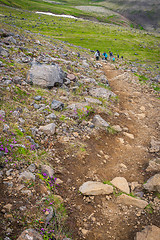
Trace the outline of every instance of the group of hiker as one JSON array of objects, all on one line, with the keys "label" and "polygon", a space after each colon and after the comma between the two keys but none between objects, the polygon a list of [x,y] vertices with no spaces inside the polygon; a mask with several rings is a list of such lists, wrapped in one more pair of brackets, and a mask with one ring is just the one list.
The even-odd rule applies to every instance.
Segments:
[{"label": "group of hiker", "polygon": [[[102,55],[102,59],[104,60],[108,60],[108,58],[109,56],[109,61],[110,60],[114,62],[115,61],[115,57],[111,51],[109,51],[109,55],[108,57],[108,55],[105,51]],[[97,61],[98,59],[99,61],[100,55],[100,54],[99,50],[96,50],[95,55],[94,55]],[[117,58],[119,59],[119,54],[117,54]],[[123,56],[120,58],[123,59]]]}]

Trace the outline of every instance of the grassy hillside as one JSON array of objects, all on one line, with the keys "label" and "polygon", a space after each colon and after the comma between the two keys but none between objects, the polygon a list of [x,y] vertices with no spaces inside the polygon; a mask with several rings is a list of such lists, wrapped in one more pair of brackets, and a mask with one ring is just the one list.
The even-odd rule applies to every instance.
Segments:
[{"label": "grassy hillside", "polygon": [[85,1],[87,0],[81,1],[59,1],[57,5],[55,1],[45,0],[46,1],[40,0],[28,0],[30,1],[24,0],[25,1],[19,0],[15,0],[11,1],[7,0],[0,0],[0,3],[9,6],[32,11],[36,11],[36,10],[61,14],[70,14],[75,16],[93,20],[100,21],[108,23],[113,23],[118,25],[122,25],[129,26],[130,22],[119,14],[109,10],[105,8],[103,8],[107,11],[103,13],[100,11],[89,11],[89,12],[84,9],[80,10],[75,7],[78,5],[86,5],[90,4],[90,1]]}]

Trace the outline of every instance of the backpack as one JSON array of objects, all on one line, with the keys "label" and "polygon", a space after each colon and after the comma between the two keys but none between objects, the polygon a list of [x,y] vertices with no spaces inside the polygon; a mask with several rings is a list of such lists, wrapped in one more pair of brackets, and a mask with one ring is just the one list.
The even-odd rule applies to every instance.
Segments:
[{"label": "backpack", "polygon": [[97,53],[96,51],[95,56],[98,57],[99,55],[98,51]]}]

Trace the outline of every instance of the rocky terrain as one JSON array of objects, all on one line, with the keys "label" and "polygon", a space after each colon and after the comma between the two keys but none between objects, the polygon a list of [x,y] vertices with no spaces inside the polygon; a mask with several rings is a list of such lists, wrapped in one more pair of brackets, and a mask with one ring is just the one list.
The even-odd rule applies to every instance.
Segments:
[{"label": "rocky terrain", "polygon": [[85,49],[61,42],[38,34],[34,34],[2,25],[0,32],[0,74],[0,177],[1,190],[0,199],[0,239],[9,240],[20,239],[83,240],[107,240],[111,239],[122,240],[160,239],[160,146],[159,131],[160,127],[159,100],[153,89],[146,85],[141,85],[138,79],[120,58],[114,64],[110,61],[95,61],[92,53]]}]

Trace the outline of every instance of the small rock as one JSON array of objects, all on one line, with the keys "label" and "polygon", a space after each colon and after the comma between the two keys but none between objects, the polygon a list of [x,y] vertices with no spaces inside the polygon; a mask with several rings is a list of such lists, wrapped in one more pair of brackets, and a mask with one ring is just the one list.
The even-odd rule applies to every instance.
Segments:
[{"label": "small rock", "polygon": [[0,111],[0,117],[5,118],[5,111],[1,110]]},{"label": "small rock", "polygon": [[32,173],[28,171],[25,171],[21,173],[19,177],[19,179],[23,179],[36,181],[35,180],[35,175]]},{"label": "small rock", "polygon": [[134,135],[130,133],[124,132],[123,134],[131,139],[134,139]]},{"label": "small rock", "polygon": [[151,140],[151,146],[149,150],[150,153],[154,153],[155,152],[156,153],[160,151],[160,141],[155,140],[153,137]]},{"label": "small rock", "polygon": [[122,128],[118,125],[113,125],[112,127],[115,131],[120,132],[122,131]]},{"label": "small rock", "polygon": [[67,78],[71,81],[75,81],[76,80],[76,76],[73,74],[67,74]]},{"label": "small rock", "polygon": [[32,194],[30,190],[23,190],[21,191],[23,195],[24,194],[29,196],[33,195]]},{"label": "small rock", "polygon": [[55,182],[57,184],[62,184],[63,182],[61,179],[57,178]]},{"label": "small rock", "polygon": [[21,211],[25,211],[26,210],[26,206],[22,206],[19,208]]},{"label": "small rock", "polygon": [[54,176],[54,171],[50,166],[46,165],[42,165],[41,168],[41,172],[44,173],[51,178]]},{"label": "small rock", "polygon": [[12,207],[12,204],[8,204],[4,206],[3,207],[3,208],[10,212]]},{"label": "small rock", "polygon": [[50,124],[43,126],[41,126],[40,125],[39,130],[45,133],[46,134],[50,135],[54,135],[54,134],[56,130],[56,125],[54,123],[50,123]]},{"label": "small rock", "polygon": [[113,187],[107,184],[104,184],[100,182],[89,181],[84,183],[80,186],[79,191],[84,195],[96,195],[107,194],[111,194],[113,191]]},{"label": "small rock", "polygon": [[62,102],[55,100],[53,100],[51,105],[51,109],[53,109],[57,111],[62,111],[64,107],[64,104]]},{"label": "small rock", "polygon": [[36,96],[35,95],[34,100],[39,101],[42,99],[42,96],[38,96],[40,95]]},{"label": "small rock", "polygon": [[145,111],[145,107],[143,106],[141,106],[140,109],[141,111]]},{"label": "small rock", "polygon": [[48,120],[48,118],[52,119],[56,119],[57,118],[55,114],[53,113],[52,113],[48,115],[47,118]]},{"label": "small rock", "polygon": [[32,172],[35,172],[36,167],[35,164],[29,164],[31,165],[27,168],[30,172],[34,173]]},{"label": "small rock", "polygon": [[89,231],[85,229],[81,229],[82,234],[85,235],[89,232]]},{"label": "small rock", "polygon": [[32,229],[28,229],[24,231],[23,231],[21,235],[19,236],[17,240],[43,240],[43,238],[41,236],[36,230]]},{"label": "small rock", "polygon": [[124,164],[122,163],[118,166],[121,168],[125,170],[127,169],[127,166]]},{"label": "small rock", "polygon": [[140,120],[145,118],[145,114],[143,113],[139,114],[137,114],[135,115],[139,118],[137,119],[141,119]]},{"label": "small rock", "polygon": [[39,109],[40,107],[40,105],[39,104],[35,104],[33,105],[35,109]]},{"label": "small rock", "polygon": [[121,191],[126,193],[129,194],[130,192],[129,186],[127,180],[123,177],[118,177],[114,178],[111,182],[114,186],[121,190]]},{"label": "small rock", "polygon": [[109,125],[103,118],[102,119],[100,115],[95,115],[92,121],[93,122],[95,126],[100,127],[109,127]]}]

